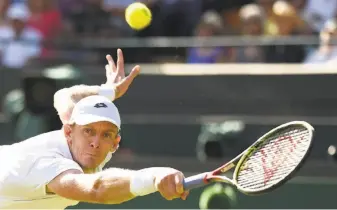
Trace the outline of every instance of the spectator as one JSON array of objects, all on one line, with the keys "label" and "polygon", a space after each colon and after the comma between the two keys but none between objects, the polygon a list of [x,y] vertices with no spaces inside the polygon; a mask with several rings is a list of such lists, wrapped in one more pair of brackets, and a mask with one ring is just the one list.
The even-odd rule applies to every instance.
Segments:
[{"label": "spectator", "polygon": [[240,29],[239,10],[241,7],[247,4],[253,3],[256,1],[254,0],[237,0],[233,1],[215,0],[207,0],[203,1],[203,11],[211,10],[215,10],[220,13],[226,26],[226,30],[229,29],[234,33],[234,32],[239,33]]},{"label": "spectator", "polygon": [[69,32],[74,35],[81,35],[81,37],[97,37],[108,36],[114,33],[115,29],[112,24],[109,23],[110,16],[109,12],[103,10],[101,6],[102,4],[102,0],[84,0],[82,7],[78,7],[77,10],[72,10],[73,13],[68,15],[68,20],[67,24]]},{"label": "spectator", "polygon": [[[45,41],[51,41],[55,39],[60,35],[62,28],[62,22],[61,15],[59,11],[52,0],[27,0],[28,6],[31,12],[31,16],[28,22],[28,26],[32,27],[41,33]],[[42,50],[41,57],[45,58],[46,57],[52,57],[53,55],[52,48],[51,50],[50,45],[45,44]]]},{"label": "spectator", "polygon": [[[277,0],[273,5],[272,10],[268,17],[268,23],[273,24],[274,24],[276,30],[272,31],[272,30],[266,32],[272,35],[278,35],[285,36],[290,35],[294,33],[304,26],[304,22],[298,14],[296,10],[292,5],[287,2],[282,0]],[[265,28],[268,29],[272,29],[270,28]]]},{"label": "spectator", "polygon": [[287,2],[282,0],[257,0],[258,4],[262,7],[265,13],[265,35],[280,35],[284,36],[292,34],[296,30],[304,25],[304,23],[300,16],[297,13],[296,8]]},{"label": "spectator", "polygon": [[51,39],[55,38],[61,31],[61,15],[59,11],[55,5],[54,4],[52,0],[27,0],[28,5],[31,12],[32,13],[30,18],[28,22],[28,25],[37,30],[43,35],[43,38],[48,40]]},{"label": "spectator", "polygon": [[337,24],[336,20],[329,20],[325,25],[322,30],[320,34],[320,45],[318,49],[308,55],[304,61],[304,63],[309,64],[325,63],[332,62],[336,62],[337,60],[337,48],[336,46],[332,44],[332,38],[337,38]]},{"label": "spectator", "polygon": [[41,51],[40,46],[40,42],[42,37],[40,33],[36,30],[26,25],[30,15],[30,13],[27,7],[23,4],[14,4],[9,7],[7,14],[7,18],[10,20],[10,25],[0,27],[0,37],[1,41],[0,48],[0,52],[2,61],[2,65],[11,68],[21,68],[31,59],[39,56]]},{"label": "spectator", "polygon": [[[240,19],[241,23],[241,31],[242,35],[247,36],[259,36],[264,34],[265,14],[263,8],[256,4],[247,4],[240,9],[239,14]],[[244,47],[239,47],[235,49],[234,58],[235,61],[241,63],[247,63],[264,62],[266,59],[265,48],[261,46],[242,46]]]},{"label": "spectator", "polygon": [[[224,48],[222,47],[200,47],[198,48],[192,48],[188,49],[187,58],[187,63],[216,63],[224,61],[225,58],[224,53]],[[215,12],[213,11],[209,11],[204,13],[198,26],[197,25],[196,33],[195,35],[199,37],[205,37],[216,36],[221,35],[221,34],[223,30],[223,25],[221,17]]]},{"label": "spectator", "polygon": [[311,28],[313,31],[319,33],[323,28],[325,23],[329,20],[336,17],[337,15],[337,1],[335,0],[290,0],[290,1],[295,7],[298,11],[298,12]]},{"label": "spectator", "polygon": [[10,0],[1,0],[0,3],[0,26],[6,25],[7,24],[6,17],[6,12],[10,4]]},{"label": "spectator", "polygon": [[[285,1],[281,0],[273,1],[272,8],[265,7],[268,15],[266,18],[265,29],[265,34],[275,36],[290,36],[295,35],[302,34],[306,31],[306,26],[303,21],[298,15],[296,9],[292,5]],[[305,50],[303,46],[291,45],[271,45],[266,49],[268,50],[266,60],[266,62],[275,63],[295,63],[302,62],[304,58],[305,54]]]}]

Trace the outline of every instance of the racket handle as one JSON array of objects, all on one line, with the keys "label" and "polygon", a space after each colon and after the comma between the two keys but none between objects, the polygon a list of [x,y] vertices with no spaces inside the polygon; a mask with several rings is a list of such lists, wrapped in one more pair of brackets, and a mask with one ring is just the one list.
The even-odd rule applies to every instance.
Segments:
[{"label": "racket handle", "polygon": [[201,173],[203,174],[199,174],[185,178],[183,182],[184,190],[190,190],[192,189],[201,187],[206,185],[205,181],[204,180],[207,173]]}]

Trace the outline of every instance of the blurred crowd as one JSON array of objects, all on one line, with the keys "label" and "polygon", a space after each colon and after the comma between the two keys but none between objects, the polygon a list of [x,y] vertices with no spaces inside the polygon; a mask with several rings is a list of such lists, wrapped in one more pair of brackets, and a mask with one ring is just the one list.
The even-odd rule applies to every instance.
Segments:
[{"label": "blurred crowd", "polygon": [[[29,63],[54,60],[74,60],[82,62],[97,62],[104,57],[103,55],[113,50],[108,47],[83,50],[79,45],[71,45],[81,38],[91,38],[99,40],[103,38],[143,37],[164,36],[170,37],[191,36],[199,36],[203,37],[232,35],[251,36],[259,36],[263,35],[272,36],[315,35],[320,38],[320,46],[282,45],[272,46],[210,47],[183,49],[159,49],[152,50],[134,49],[131,57],[140,56],[139,60],[133,59],[137,62],[153,62],[168,61],[170,56],[176,62],[199,63],[217,63],[221,62],[248,63],[318,63],[334,61],[337,54],[337,49],[331,43],[331,39],[336,33],[337,0],[331,0],[140,0],[149,6],[153,13],[153,21],[149,27],[141,31],[134,31],[129,28],[124,19],[124,12],[126,7],[136,0],[0,0],[0,54],[1,64],[6,67],[20,69]],[[54,40],[53,44],[47,42]]]},{"label": "blurred crowd", "polygon": [[336,32],[337,1],[333,0],[240,0],[238,1],[209,1],[207,10],[203,12],[199,21],[195,35],[197,36],[214,35],[238,35],[250,37],[263,36],[278,37],[308,35],[320,37],[319,46],[311,45],[284,45],[256,46],[228,47],[220,47],[209,49],[189,49],[188,62],[192,63],[205,62],[209,63],[220,62],[251,63],[320,63],[332,62],[336,59],[335,54],[336,49],[332,44],[332,39]]}]

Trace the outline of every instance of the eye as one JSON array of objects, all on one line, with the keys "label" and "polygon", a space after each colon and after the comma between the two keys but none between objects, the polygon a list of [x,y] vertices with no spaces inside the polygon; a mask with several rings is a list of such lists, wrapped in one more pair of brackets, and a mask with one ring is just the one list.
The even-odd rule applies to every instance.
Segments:
[{"label": "eye", "polygon": [[84,128],[83,130],[85,134],[91,135],[93,132],[94,131],[90,128]]},{"label": "eye", "polygon": [[104,133],[104,138],[107,138],[112,139],[113,137],[114,136],[110,133]]}]

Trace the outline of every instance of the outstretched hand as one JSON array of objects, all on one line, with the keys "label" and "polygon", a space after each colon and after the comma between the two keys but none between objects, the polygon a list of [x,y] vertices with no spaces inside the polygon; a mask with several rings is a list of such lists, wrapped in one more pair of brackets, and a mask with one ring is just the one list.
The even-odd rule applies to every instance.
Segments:
[{"label": "outstretched hand", "polygon": [[109,63],[105,66],[106,72],[106,79],[107,77],[106,85],[112,86],[115,87],[115,99],[119,98],[125,94],[132,83],[135,77],[137,77],[140,72],[140,67],[141,66],[137,65],[133,68],[128,76],[125,76],[124,64],[124,60],[123,53],[121,49],[117,49],[117,67],[111,55],[107,55],[106,58],[108,62]]},{"label": "outstretched hand", "polygon": [[186,200],[187,196],[189,195],[189,191],[184,191],[183,184],[184,177],[183,173],[175,169],[171,168],[161,168],[159,173],[156,173],[155,180],[155,184],[156,188],[158,191],[162,196],[164,198],[168,200],[172,200],[177,198],[181,198],[182,200]]}]

